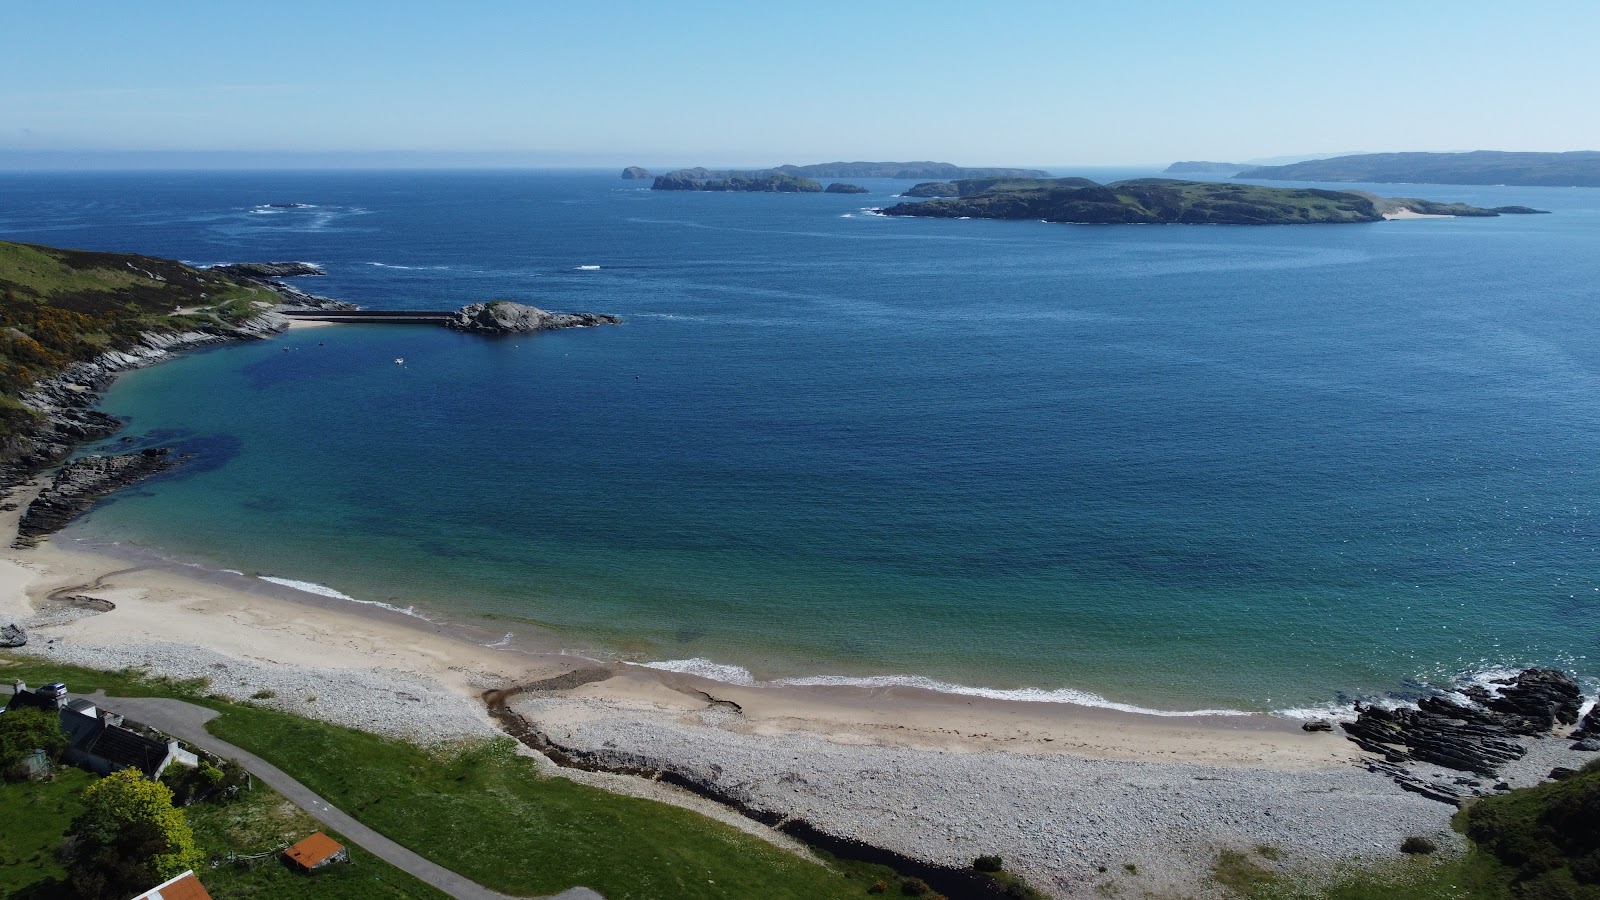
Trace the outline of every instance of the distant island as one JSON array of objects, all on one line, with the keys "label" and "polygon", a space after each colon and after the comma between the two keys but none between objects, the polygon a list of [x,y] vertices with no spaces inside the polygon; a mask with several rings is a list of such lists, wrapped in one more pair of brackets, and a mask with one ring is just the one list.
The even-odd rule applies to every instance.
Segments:
[{"label": "distant island", "polygon": [[1129,180],[1103,185],[1081,178],[1054,179],[975,179],[952,182],[954,196],[920,202],[903,203],[881,210],[883,215],[949,218],[1026,219],[1078,224],[1325,224],[1367,222],[1432,215],[1485,216],[1541,212],[1524,207],[1482,208],[1408,198],[1381,198],[1358,192],[1264,187],[1220,182],[1198,182],[1153,178]]},{"label": "distant island", "polygon": [[1251,167],[1246,164],[1224,162],[1202,161],[1179,161],[1168,166],[1163,172],[1167,174],[1207,174],[1232,175]]},{"label": "distant island", "polygon": [[870,192],[867,188],[853,184],[841,182],[835,182],[828,185],[825,190],[826,193],[857,194],[865,194]]},{"label": "distant island", "polygon": [[1600,187],[1600,151],[1577,151],[1557,153],[1474,151],[1458,153],[1383,153],[1350,155],[1277,166],[1263,166],[1239,170],[1235,177],[1262,180],[1340,182]]},{"label": "distant island", "polygon": [[775,171],[718,171],[696,168],[675,171],[655,177],[651,190],[676,191],[753,192],[806,193],[824,192],[823,186],[815,180]]},{"label": "distant island", "polygon": [[652,173],[647,169],[636,166],[629,166],[622,171],[621,178],[625,180],[639,180],[650,179],[654,177]]},{"label": "distant island", "polygon": [[[655,178],[652,189],[659,190],[779,192],[795,193],[824,191],[817,179],[860,178],[883,178],[909,180],[924,179],[1015,178],[1050,178],[1050,173],[1040,170],[1008,168],[968,168],[947,163],[925,162],[835,162],[803,166],[785,165],[760,170],[714,170],[701,167],[675,170]],[[630,167],[622,177],[647,177],[627,175],[628,171],[646,172],[638,167]],[[866,193],[865,188],[858,191],[834,191],[848,193]]]}]

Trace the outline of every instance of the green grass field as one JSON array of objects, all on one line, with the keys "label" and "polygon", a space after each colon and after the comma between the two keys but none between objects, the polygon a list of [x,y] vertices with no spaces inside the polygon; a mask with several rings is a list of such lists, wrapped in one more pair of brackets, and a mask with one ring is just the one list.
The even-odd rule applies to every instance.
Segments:
[{"label": "green grass field", "polygon": [[[211,724],[212,732],[273,762],[336,805],[405,846],[484,885],[511,894],[549,894],[582,883],[613,899],[702,897],[823,898],[861,897],[878,878],[894,879],[890,871],[875,866],[827,866],[795,856],[736,829],[678,807],[617,795],[538,773],[531,761],[516,754],[511,739],[434,750],[268,710],[207,698],[204,683],[147,678],[137,671],[105,672],[55,665],[28,657],[0,657],[0,679],[22,678],[33,684],[62,679],[75,694],[103,688],[113,695],[174,697],[204,703],[225,713]],[[263,896],[232,887],[217,898]]]}]

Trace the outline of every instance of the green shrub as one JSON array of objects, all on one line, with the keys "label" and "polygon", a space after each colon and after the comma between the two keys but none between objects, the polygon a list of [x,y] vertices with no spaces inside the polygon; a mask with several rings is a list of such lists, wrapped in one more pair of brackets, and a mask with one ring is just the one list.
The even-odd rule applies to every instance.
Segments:
[{"label": "green shrub", "polygon": [[1002,857],[995,855],[984,855],[976,858],[972,866],[978,871],[988,873],[998,872],[1002,870],[1003,866]]},{"label": "green shrub", "polygon": [[1401,852],[1413,855],[1426,855],[1436,853],[1439,848],[1435,843],[1427,838],[1418,836],[1411,836],[1404,839],[1400,847]]},{"label": "green shrub", "polygon": [[901,893],[906,896],[917,897],[921,897],[931,894],[931,888],[923,880],[913,877],[903,881],[901,885]]}]

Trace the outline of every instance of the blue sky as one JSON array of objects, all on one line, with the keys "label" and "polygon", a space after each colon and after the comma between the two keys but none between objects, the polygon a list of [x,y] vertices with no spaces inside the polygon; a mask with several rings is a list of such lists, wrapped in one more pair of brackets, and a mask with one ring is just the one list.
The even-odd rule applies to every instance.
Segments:
[{"label": "blue sky", "polygon": [[764,165],[837,159],[943,159],[965,164],[1142,164],[1184,159],[1243,159],[1365,150],[1600,149],[1600,3],[1383,2],[869,2],[838,3],[426,2],[75,1],[6,4],[0,10],[0,159],[66,159],[83,150],[145,165],[171,151],[230,151],[245,159],[400,159],[553,165]]}]

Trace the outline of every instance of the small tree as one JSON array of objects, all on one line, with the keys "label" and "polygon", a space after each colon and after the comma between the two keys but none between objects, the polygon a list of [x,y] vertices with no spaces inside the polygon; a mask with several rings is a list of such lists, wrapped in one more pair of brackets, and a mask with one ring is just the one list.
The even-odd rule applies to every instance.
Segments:
[{"label": "small tree", "polygon": [[202,860],[183,812],[172,805],[172,792],[163,784],[145,779],[137,769],[123,769],[102,779],[84,791],[85,810],[71,825],[71,883],[83,900],[122,900],[197,866]]},{"label": "small tree", "polygon": [[36,750],[43,750],[52,761],[59,759],[67,745],[67,738],[60,726],[58,713],[24,707],[10,710],[0,715],[0,772],[10,779],[19,771],[24,760]]}]

